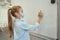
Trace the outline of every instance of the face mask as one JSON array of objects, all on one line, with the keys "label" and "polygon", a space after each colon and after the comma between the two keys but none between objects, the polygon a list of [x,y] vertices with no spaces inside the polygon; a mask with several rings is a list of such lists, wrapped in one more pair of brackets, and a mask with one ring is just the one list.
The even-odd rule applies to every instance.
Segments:
[{"label": "face mask", "polygon": [[20,20],[23,21],[24,21],[24,13],[22,13],[20,17]]}]

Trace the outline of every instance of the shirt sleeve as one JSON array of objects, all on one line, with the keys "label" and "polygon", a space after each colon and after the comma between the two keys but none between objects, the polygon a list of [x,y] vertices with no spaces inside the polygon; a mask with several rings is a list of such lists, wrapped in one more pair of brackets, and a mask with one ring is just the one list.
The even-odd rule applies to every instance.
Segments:
[{"label": "shirt sleeve", "polygon": [[35,23],[34,25],[29,24],[25,22],[20,23],[22,24],[18,23],[16,23],[16,26],[19,26],[21,29],[26,30],[37,30],[39,27],[39,23]]}]

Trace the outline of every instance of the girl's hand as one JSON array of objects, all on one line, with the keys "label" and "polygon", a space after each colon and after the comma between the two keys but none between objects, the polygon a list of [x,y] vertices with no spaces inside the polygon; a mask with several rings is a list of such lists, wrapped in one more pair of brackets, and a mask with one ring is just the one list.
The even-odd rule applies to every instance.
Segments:
[{"label": "girl's hand", "polygon": [[37,22],[40,23],[40,22],[43,17],[43,11],[41,9],[39,13],[38,12]]},{"label": "girl's hand", "polygon": [[38,12],[38,17],[42,18],[43,16],[43,11],[41,9],[39,13]]}]

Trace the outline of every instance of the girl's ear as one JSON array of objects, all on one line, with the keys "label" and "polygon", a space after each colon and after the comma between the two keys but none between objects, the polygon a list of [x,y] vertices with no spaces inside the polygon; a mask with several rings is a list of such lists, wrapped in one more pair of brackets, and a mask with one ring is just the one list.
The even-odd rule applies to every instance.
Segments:
[{"label": "girl's ear", "polygon": [[18,16],[18,13],[15,12],[15,16]]}]

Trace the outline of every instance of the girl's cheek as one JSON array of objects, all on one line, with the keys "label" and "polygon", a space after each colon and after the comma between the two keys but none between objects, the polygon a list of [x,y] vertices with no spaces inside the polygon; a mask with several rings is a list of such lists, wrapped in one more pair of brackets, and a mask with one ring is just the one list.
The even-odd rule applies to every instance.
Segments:
[{"label": "girl's cheek", "polygon": [[22,14],[19,14],[19,18],[21,15]]}]

